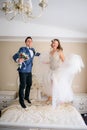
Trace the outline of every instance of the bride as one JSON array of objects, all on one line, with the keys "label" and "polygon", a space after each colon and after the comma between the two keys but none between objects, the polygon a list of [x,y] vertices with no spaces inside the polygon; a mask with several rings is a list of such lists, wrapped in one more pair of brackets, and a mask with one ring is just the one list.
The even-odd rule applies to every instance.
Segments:
[{"label": "bride", "polygon": [[81,67],[84,67],[82,60],[80,56],[75,54],[71,54],[71,55],[65,58],[63,52],[63,48],[62,48],[59,40],[57,39],[53,39],[51,45],[52,50],[48,53],[42,53],[40,56],[40,63],[38,65],[39,73],[37,75],[41,84],[42,84],[44,93],[48,96],[48,98],[47,103],[52,100],[52,103],[53,107],[56,107],[56,105],[65,103],[69,103],[73,102],[73,98],[72,83],[74,77],[76,73],[81,71]]}]

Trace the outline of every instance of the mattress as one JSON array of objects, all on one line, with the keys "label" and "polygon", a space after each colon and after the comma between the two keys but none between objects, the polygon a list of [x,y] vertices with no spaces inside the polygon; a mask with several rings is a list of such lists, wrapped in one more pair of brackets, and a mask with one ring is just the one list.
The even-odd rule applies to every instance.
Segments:
[{"label": "mattress", "polygon": [[0,120],[0,124],[2,122],[6,123],[10,122],[11,123],[27,124],[31,125],[35,124],[40,125],[48,125],[52,126],[50,125],[69,126],[74,126],[78,127],[79,126],[83,127],[86,126],[80,114],[76,109],[75,107],[70,104],[63,104],[59,106],[58,106],[55,108],[53,108],[51,104],[49,104],[47,105],[45,101],[32,101],[32,104],[31,105],[26,102],[28,101],[25,101],[25,103],[27,107],[28,108],[24,109],[20,106],[18,99],[13,102],[15,103],[13,103],[8,107],[3,110],[2,113]]}]

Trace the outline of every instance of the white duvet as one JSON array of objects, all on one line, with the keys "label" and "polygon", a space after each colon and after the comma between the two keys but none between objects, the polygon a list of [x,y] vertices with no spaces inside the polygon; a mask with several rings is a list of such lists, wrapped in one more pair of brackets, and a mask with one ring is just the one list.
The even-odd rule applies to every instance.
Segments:
[{"label": "white duvet", "polygon": [[0,119],[0,122],[4,122],[17,123],[15,122],[22,124],[26,123],[30,125],[33,124],[38,124],[43,125],[43,124],[47,125],[45,124],[56,125],[60,125],[65,126],[63,125],[69,126],[67,125],[71,126],[69,125],[76,126],[85,126],[85,124],[81,116],[77,110],[76,109],[76,108],[69,104],[68,105],[66,104],[58,106],[54,109],[51,105],[52,104],[46,105],[46,103],[44,102],[32,102],[32,105],[29,105],[26,101],[25,103],[27,107],[27,109],[23,109],[20,105],[18,101],[15,101],[13,104],[2,111],[2,115]]}]

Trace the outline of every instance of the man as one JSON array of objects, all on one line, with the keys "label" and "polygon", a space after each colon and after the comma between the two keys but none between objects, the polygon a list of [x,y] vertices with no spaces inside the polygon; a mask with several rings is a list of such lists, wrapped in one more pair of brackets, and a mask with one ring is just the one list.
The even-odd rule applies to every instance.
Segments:
[{"label": "man", "polygon": [[[40,54],[41,53],[36,53],[34,48],[32,48],[32,39],[31,37],[27,37],[25,40],[26,47],[21,47],[17,53],[13,55],[13,57],[14,61],[18,63],[19,65],[18,69],[19,75],[19,79],[20,83],[19,88],[19,101],[20,105],[24,108],[26,108],[26,106],[24,102],[24,99],[27,100],[28,103],[32,103],[31,102],[29,98],[30,93],[30,89],[32,85],[32,69],[34,56],[39,56]],[[24,88],[25,90],[25,95],[24,92]]]}]

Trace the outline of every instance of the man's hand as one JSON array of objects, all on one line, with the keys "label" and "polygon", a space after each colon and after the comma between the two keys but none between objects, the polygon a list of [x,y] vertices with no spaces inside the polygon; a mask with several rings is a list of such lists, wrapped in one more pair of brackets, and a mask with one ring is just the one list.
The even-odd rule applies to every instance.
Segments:
[{"label": "man's hand", "polygon": [[18,61],[18,63],[23,63],[24,62],[24,58],[19,58]]}]

